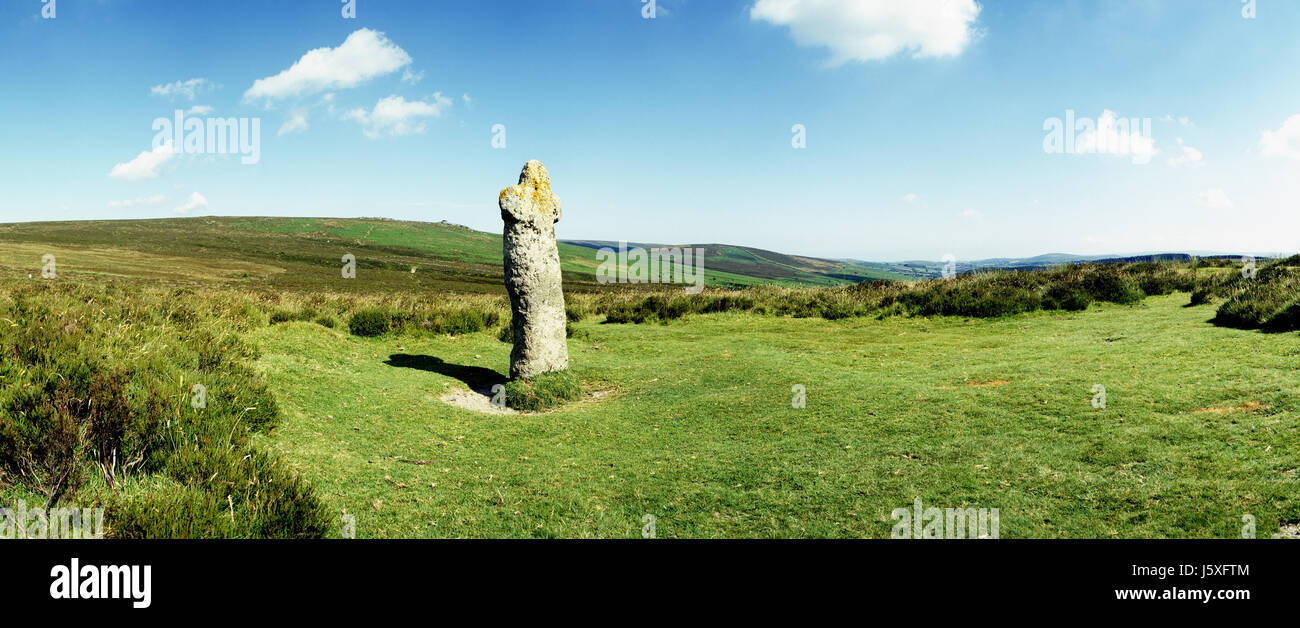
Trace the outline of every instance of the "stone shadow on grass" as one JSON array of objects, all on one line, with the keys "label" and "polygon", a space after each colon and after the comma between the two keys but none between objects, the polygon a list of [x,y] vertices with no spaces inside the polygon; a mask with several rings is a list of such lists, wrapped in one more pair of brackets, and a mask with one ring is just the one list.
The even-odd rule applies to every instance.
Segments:
[{"label": "stone shadow on grass", "polygon": [[459,380],[468,386],[471,390],[490,395],[491,388],[498,383],[503,385],[507,382],[507,378],[497,371],[484,367],[452,364],[433,356],[424,355],[392,354],[384,363],[389,366],[414,369],[437,373]]}]

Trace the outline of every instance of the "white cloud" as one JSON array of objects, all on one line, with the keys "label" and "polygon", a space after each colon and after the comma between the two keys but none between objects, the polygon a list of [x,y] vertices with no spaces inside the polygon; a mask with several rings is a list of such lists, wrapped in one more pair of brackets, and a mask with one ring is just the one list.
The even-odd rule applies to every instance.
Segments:
[{"label": "white cloud", "polygon": [[351,33],[338,48],[323,47],[309,51],[290,67],[276,75],[256,80],[243,96],[245,101],[264,99],[271,100],[312,94],[328,90],[354,87],[373,78],[392,73],[411,63],[412,59],[407,53],[379,32],[364,28]]},{"label": "white cloud", "polygon": [[203,105],[196,105],[187,110],[184,115],[189,116],[193,115],[196,116],[205,116],[211,114],[214,110],[213,106]]},{"label": "white cloud", "polygon": [[832,54],[828,65],[837,66],[850,61],[870,61],[884,59],[905,51],[916,58],[954,56],[961,53],[976,37],[975,22],[982,8],[975,0],[757,0],[750,9],[750,18],[788,27],[795,42],[803,46],[826,46]]},{"label": "white cloud", "polygon": [[107,207],[114,208],[127,208],[139,205],[148,205],[161,203],[167,199],[162,195],[155,195],[153,196],[135,198],[137,199],[118,201],[110,201]]},{"label": "white cloud", "polygon": [[305,113],[294,113],[277,131],[278,136],[299,132],[306,130],[309,126]]},{"label": "white cloud", "polygon": [[1075,151],[1082,153],[1101,153],[1131,156],[1134,164],[1146,164],[1158,152],[1151,137],[1141,135],[1141,128],[1124,128],[1132,126],[1126,122],[1122,125],[1118,123],[1117,114],[1110,110],[1103,110],[1103,114],[1096,122],[1096,128],[1087,130],[1079,135]]},{"label": "white cloud", "polygon": [[1177,138],[1177,142],[1182,153],[1176,157],[1169,159],[1168,163],[1173,166],[1199,166],[1204,165],[1202,153],[1196,148],[1185,145],[1183,138]]},{"label": "white cloud", "polygon": [[901,200],[909,204],[914,203],[918,199],[918,195],[914,193],[908,193],[901,198]]},{"label": "white cloud", "polygon": [[203,78],[193,78],[185,81],[177,81],[170,83],[151,87],[151,94],[167,98],[173,100],[178,97],[183,97],[191,101],[195,99],[197,95],[215,89],[215,84]]},{"label": "white cloud", "polygon": [[149,151],[144,151],[131,161],[117,164],[112,169],[109,174],[110,177],[132,182],[158,178],[160,175],[159,168],[168,161],[174,157],[176,153],[170,141]]},{"label": "white cloud", "polygon": [[452,105],[451,99],[445,97],[440,93],[434,93],[433,102],[415,101],[407,101],[400,96],[392,95],[379,100],[371,112],[359,108],[348,111],[343,117],[356,120],[364,126],[364,132],[368,137],[376,138],[382,135],[398,136],[423,133],[425,129],[425,123],[417,119],[425,117],[440,117],[443,111]]},{"label": "white cloud", "polygon": [[189,198],[188,202],[174,209],[173,212],[177,214],[185,214],[197,209],[208,209],[208,202],[203,196],[194,191]]},{"label": "white cloud", "polygon": [[403,72],[401,79],[402,82],[407,84],[414,85],[420,82],[424,78],[425,72],[421,71],[414,73],[407,67]]},{"label": "white cloud", "polygon": [[1211,209],[1233,209],[1235,205],[1222,188],[1212,188],[1198,193],[1203,205]]},{"label": "white cloud", "polygon": [[961,212],[961,216],[966,219],[970,220],[979,219],[984,215],[982,213],[976,210],[971,209],[967,209]]},{"label": "white cloud", "polygon": [[1261,131],[1261,138],[1259,144],[1262,154],[1267,157],[1276,157],[1300,160],[1300,114],[1292,116],[1285,121],[1281,127],[1274,131]]},{"label": "white cloud", "polygon": [[468,109],[472,108],[473,103],[473,99],[470,95],[466,93],[467,94],[463,94],[462,99],[464,106]]}]

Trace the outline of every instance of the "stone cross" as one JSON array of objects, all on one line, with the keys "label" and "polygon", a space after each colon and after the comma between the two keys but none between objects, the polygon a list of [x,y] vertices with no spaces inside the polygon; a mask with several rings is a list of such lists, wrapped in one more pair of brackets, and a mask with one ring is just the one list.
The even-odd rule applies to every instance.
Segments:
[{"label": "stone cross", "polygon": [[552,193],[549,176],[543,164],[533,159],[524,166],[517,185],[503,189],[499,196],[499,205],[504,223],[504,266],[505,284],[511,301],[513,342],[510,373],[512,379],[528,378],[547,372],[568,369],[565,304],[562,289],[561,272],[554,227],[561,217],[561,200]]}]

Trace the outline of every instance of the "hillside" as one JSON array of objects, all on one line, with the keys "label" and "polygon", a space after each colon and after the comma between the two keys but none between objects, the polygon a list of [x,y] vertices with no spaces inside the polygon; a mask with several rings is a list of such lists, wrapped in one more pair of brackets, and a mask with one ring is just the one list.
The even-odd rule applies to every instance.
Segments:
[{"label": "hillside", "polygon": [[[894,271],[889,264],[846,260],[834,260],[784,254],[751,247],[720,244],[666,244],[626,243],[644,248],[668,246],[679,247],[705,248],[705,267],[739,276],[789,284],[805,284],[827,286],[881,279],[904,280],[909,275]],[[597,240],[563,240],[564,243],[595,249],[605,247],[618,248],[619,242]]]},{"label": "hillside", "polygon": [[[502,291],[501,236],[443,222],[431,223],[362,218],[195,217],[166,219],[13,223],[0,225],[0,268],[15,276],[40,272],[42,255],[54,253],[59,273],[148,277],[179,282],[220,280],[283,290],[308,290],[323,284],[366,292],[408,288],[478,292]],[[706,245],[705,276],[709,286],[735,287],[765,283],[813,286],[843,285],[876,278],[903,279],[900,275],[859,264],[787,255],[748,247]],[[594,242],[560,242],[559,251],[566,284],[572,290],[594,290],[597,262]],[[348,253],[356,256],[359,281],[340,284],[341,257]]]}]

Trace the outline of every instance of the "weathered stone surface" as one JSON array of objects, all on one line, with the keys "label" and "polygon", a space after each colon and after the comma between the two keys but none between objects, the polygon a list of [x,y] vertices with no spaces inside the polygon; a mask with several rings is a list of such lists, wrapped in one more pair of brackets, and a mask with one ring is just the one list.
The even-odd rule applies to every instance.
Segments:
[{"label": "weathered stone surface", "polygon": [[512,305],[513,346],[510,372],[511,378],[529,378],[545,372],[568,369],[566,319],[560,267],[554,225],[561,217],[560,199],[552,193],[549,176],[544,166],[534,159],[524,166],[518,185],[506,188],[500,193],[499,204],[504,224],[504,259],[505,283]]}]

